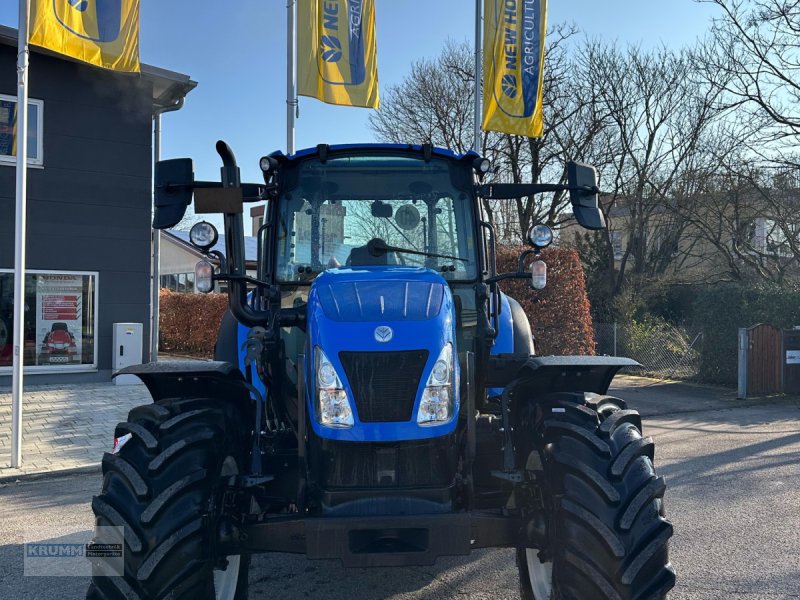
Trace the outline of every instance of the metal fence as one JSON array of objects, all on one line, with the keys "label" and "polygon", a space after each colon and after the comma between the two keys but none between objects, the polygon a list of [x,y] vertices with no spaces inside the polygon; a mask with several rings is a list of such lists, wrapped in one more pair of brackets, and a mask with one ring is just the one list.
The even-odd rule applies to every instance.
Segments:
[{"label": "metal fence", "polygon": [[629,323],[594,323],[594,332],[597,355],[623,356],[634,359],[643,366],[625,370],[630,373],[662,378],[690,379],[698,375],[701,352],[702,333],[689,331],[664,322],[648,323],[633,322]]}]

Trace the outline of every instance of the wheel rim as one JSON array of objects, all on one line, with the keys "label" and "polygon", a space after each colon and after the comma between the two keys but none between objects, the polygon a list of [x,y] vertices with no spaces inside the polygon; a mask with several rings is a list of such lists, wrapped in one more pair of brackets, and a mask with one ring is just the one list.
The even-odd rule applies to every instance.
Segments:
[{"label": "wheel rim", "polygon": [[551,600],[553,584],[552,579],[553,564],[550,562],[543,563],[539,558],[537,549],[531,549],[529,548],[525,550],[526,554],[526,563],[530,586],[535,600]]},{"label": "wheel rim", "polygon": [[232,555],[227,557],[228,567],[224,570],[214,569],[214,584],[216,600],[233,600],[235,597],[238,581],[241,557],[238,555]]},{"label": "wheel rim", "polygon": [[[238,584],[241,560],[241,555],[230,555],[226,557],[227,565],[226,569],[214,569],[213,574],[215,596],[216,600],[234,600]],[[223,463],[220,473],[221,478],[238,474],[238,467],[233,456],[228,456]]]}]

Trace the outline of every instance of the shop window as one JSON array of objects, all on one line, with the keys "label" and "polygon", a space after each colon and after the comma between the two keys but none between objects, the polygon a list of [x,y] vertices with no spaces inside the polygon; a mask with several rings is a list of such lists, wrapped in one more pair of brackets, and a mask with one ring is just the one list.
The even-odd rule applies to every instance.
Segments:
[{"label": "shop window", "polygon": [[182,292],[188,292],[190,293],[195,291],[194,280],[195,276],[193,272],[191,273],[169,274],[160,276],[160,287],[171,291]]},{"label": "shop window", "polygon": [[[16,123],[17,117],[17,98],[0,94],[0,164],[16,164],[17,131]],[[43,102],[39,100],[29,100],[28,123],[28,161],[30,165],[43,166],[42,132],[43,128]]]},{"label": "shop window", "polygon": [[[26,276],[25,290],[23,363],[27,371],[78,370],[93,370],[97,368],[96,344],[97,340],[97,273],[41,272],[29,272]],[[12,365],[13,349],[14,275],[12,271],[0,270],[0,374],[8,374]]]}]

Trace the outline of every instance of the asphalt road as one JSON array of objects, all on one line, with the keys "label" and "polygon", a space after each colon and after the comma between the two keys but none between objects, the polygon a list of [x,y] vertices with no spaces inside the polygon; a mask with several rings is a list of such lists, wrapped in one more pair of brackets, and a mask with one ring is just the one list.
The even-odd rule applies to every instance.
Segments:
[{"label": "asphalt road", "polygon": [[[645,386],[644,380],[630,380],[617,392],[645,415],[645,433],[656,438],[656,468],[668,479],[667,508],[676,528],[670,554],[678,575],[678,585],[670,597],[675,600],[800,598],[800,404],[789,400],[743,404],[714,390],[678,385]],[[336,561],[314,562],[289,555],[263,555],[255,558],[251,575],[251,598],[288,599],[298,598],[427,600],[446,598],[493,599],[518,598],[513,551],[485,550],[463,559],[442,559],[433,567],[380,570],[342,570]],[[99,490],[100,478],[94,474],[8,485],[0,489],[0,599],[51,600],[82,598],[88,581],[83,577],[42,578],[22,577],[22,536],[27,526],[91,528],[90,497]]]}]

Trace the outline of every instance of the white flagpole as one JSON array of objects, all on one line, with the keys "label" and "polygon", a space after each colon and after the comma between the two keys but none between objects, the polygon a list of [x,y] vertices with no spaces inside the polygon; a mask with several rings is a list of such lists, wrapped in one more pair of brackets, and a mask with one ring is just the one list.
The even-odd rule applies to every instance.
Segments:
[{"label": "white flagpole", "polygon": [[296,10],[297,0],[287,0],[287,97],[286,101],[287,105],[287,155],[295,153],[295,123],[298,100],[296,93],[296,47],[297,43],[296,16]]},{"label": "white flagpole", "polygon": [[16,202],[15,235],[14,306],[12,381],[12,435],[11,468],[20,468],[22,461],[22,415],[24,344],[26,241],[27,182],[28,80],[29,53],[28,41],[29,0],[19,0],[19,29],[17,69],[18,73],[18,91],[16,129]]},{"label": "white flagpole", "polygon": [[483,0],[475,0],[475,81],[474,104],[474,135],[473,150],[478,153],[482,152],[481,143],[481,111],[482,105],[481,90],[482,68],[482,4]]}]

